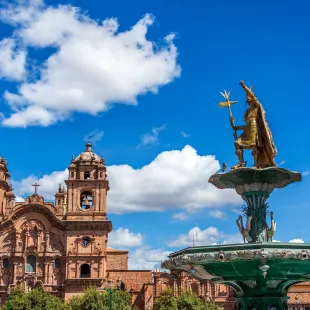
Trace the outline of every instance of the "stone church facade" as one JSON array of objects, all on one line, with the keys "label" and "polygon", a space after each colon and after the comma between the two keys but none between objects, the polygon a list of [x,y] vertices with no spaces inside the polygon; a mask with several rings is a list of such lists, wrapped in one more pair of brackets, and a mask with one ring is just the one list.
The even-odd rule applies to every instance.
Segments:
[{"label": "stone church facade", "polygon": [[60,187],[55,195],[55,203],[45,201],[39,193],[38,184],[34,184],[34,193],[26,198],[25,202],[15,202],[15,196],[10,183],[10,176],[6,160],[2,157],[0,161],[0,303],[7,299],[7,289],[22,286],[27,292],[33,288],[38,287],[67,301],[72,295],[82,293],[84,289],[90,285],[95,285],[98,290],[103,290],[106,280],[111,281],[115,287],[118,280],[122,283],[120,288],[128,290],[132,297],[133,302],[140,310],[147,310],[152,309],[153,301],[165,288],[171,287],[176,294],[181,290],[191,289],[203,298],[213,298],[227,310],[234,309],[233,291],[225,286],[201,283],[185,273],[174,277],[166,273],[147,270],[128,270],[128,251],[118,250],[108,248],[108,237],[112,229],[112,223],[107,218],[107,195],[109,187],[104,159],[93,152],[91,143],[87,143],[85,151],[77,157],[72,159],[68,169],[68,177],[65,181],[66,188]]},{"label": "stone church facade", "polygon": [[29,290],[35,287],[39,287],[67,301],[73,294],[81,293],[88,285],[94,285],[100,290],[104,288],[105,279],[111,281],[115,285],[118,280],[122,281],[121,288],[130,290],[134,302],[139,303],[148,294],[153,290],[152,277],[152,271],[128,271],[128,252],[107,248],[108,236],[112,229],[112,223],[107,218],[107,194],[109,187],[104,160],[93,152],[91,144],[87,143],[85,150],[77,158],[73,158],[68,168],[68,177],[66,181],[66,189],[60,187],[55,195],[55,203],[47,202],[39,195],[38,184],[34,184],[34,194],[26,198],[25,202],[15,202],[15,196],[10,185],[10,176],[5,158],[0,158],[0,297],[2,301],[7,298],[7,288],[19,285]]}]

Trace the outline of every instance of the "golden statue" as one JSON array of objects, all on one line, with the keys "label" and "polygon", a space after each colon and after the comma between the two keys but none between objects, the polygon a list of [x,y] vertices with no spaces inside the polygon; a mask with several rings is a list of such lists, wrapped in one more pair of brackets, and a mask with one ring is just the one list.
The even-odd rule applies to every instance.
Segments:
[{"label": "golden statue", "polygon": [[[243,126],[235,126],[234,122],[234,118],[231,112],[230,105],[236,103],[236,101],[229,101],[230,92],[221,93],[226,100],[226,102],[221,102],[219,107],[228,107],[230,114],[230,122],[234,132],[236,153],[239,161],[237,165],[232,168],[233,169],[247,166],[243,155],[244,149],[252,150],[252,154],[254,158],[254,167],[261,168],[272,167],[276,166],[274,158],[277,154],[277,150],[274,144],[271,132],[266,120],[264,108],[250,88],[245,85],[243,81],[240,81],[240,84],[246,92],[246,102],[249,106],[245,113],[244,117],[245,125]],[[237,138],[237,130],[243,130],[243,133]]]}]

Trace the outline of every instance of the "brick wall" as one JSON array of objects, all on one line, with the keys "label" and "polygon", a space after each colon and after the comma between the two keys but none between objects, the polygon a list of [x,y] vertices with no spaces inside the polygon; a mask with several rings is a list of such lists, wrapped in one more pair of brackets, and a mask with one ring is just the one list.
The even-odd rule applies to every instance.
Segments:
[{"label": "brick wall", "polygon": [[145,270],[140,271],[128,270],[107,270],[109,279],[113,279],[116,285],[116,280],[121,280],[123,285],[122,284],[122,289],[128,290],[132,297],[132,303],[137,306],[139,310],[148,310],[152,309],[153,305],[154,291],[153,276],[151,271]]},{"label": "brick wall", "polygon": [[125,289],[131,291],[136,292],[140,292],[144,284],[151,284],[153,283],[152,276],[152,272],[147,270],[140,271],[122,270],[117,271],[115,270],[107,270],[109,278],[115,280],[115,281],[119,279],[120,280],[124,283],[125,287]]},{"label": "brick wall", "polygon": [[128,268],[128,252],[126,251],[114,251],[110,249],[108,250],[107,251],[107,265],[106,269],[109,270],[127,270]]}]

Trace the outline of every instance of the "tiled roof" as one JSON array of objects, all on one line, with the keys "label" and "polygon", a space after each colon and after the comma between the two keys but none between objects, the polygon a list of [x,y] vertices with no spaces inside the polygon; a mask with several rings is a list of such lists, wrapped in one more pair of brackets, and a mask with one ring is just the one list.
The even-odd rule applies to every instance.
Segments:
[{"label": "tiled roof", "polygon": [[310,284],[309,280],[308,282],[303,282],[293,285],[296,286],[305,286],[306,284],[306,286],[309,285],[310,285]]},{"label": "tiled roof", "polygon": [[288,298],[288,303],[289,305],[294,304],[306,305],[310,305],[310,292],[301,293],[303,292],[299,293],[288,293],[289,299]]}]

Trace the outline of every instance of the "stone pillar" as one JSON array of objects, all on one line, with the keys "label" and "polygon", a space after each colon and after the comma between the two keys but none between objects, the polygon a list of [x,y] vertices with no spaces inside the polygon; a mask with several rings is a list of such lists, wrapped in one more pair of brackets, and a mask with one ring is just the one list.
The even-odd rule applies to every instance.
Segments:
[{"label": "stone pillar", "polygon": [[100,187],[99,197],[100,205],[100,211],[105,212],[106,212],[105,207],[105,191],[104,187]]},{"label": "stone pillar", "polygon": [[69,274],[71,262],[70,259],[66,264],[66,278],[69,279]]},{"label": "stone pillar", "polygon": [[48,273],[47,278],[47,282],[50,286],[52,284],[51,280],[52,276],[52,267],[53,263],[52,262],[48,262]]},{"label": "stone pillar", "polygon": [[76,206],[80,206],[81,207],[80,205],[79,198],[80,195],[77,195],[77,190],[75,189],[72,190],[73,196],[73,197],[72,211],[74,211],[73,209],[77,210],[76,209]]},{"label": "stone pillar", "polygon": [[75,263],[75,268],[76,266],[75,270],[76,268],[75,273],[75,278],[78,278],[78,267],[79,263],[77,260]]},{"label": "stone pillar", "polygon": [[45,250],[48,251],[49,251],[50,247],[50,234],[51,233],[47,232],[45,234]]},{"label": "stone pillar", "polygon": [[44,284],[47,285],[48,283],[48,263],[46,262],[44,262]]},{"label": "stone pillar", "polygon": [[102,205],[100,199],[100,184],[99,184],[95,191],[95,198],[94,196],[95,200],[94,201],[96,210],[94,211],[101,212],[102,210]]},{"label": "stone pillar", "polygon": [[68,196],[67,200],[68,198],[67,204],[68,212],[72,212],[73,210],[73,184],[68,184],[67,189],[68,187],[67,198]]},{"label": "stone pillar", "polygon": [[12,276],[13,280],[13,284],[15,284],[17,280],[16,278],[17,276],[17,267],[18,263],[17,262],[13,262],[13,278]]},{"label": "stone pillar", "polygon": [[15,251],[17,251],[17,252],[21,251],[20,244],[19,245],[20,232],[16,232],[15,235]]},{"label": "stone pillar", "polygon": [[100,276],[102,275],[102,271],[102,269],[101,271],[102,267],[102,263],[100,260],[98,263],[98,278],[104,278]]}]

